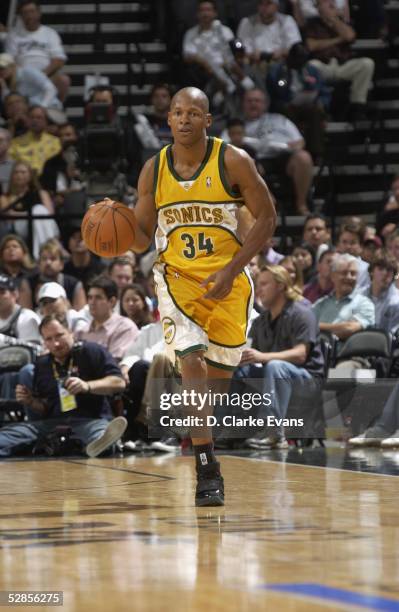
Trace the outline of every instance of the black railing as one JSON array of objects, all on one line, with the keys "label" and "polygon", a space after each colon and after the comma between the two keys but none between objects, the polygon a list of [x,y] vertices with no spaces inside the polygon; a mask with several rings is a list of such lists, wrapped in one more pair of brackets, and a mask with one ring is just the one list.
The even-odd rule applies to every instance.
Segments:
[{"label": "black railing", "polygon": [[83,214],[73,213],[59,213],[45,215],[45,214],[32,215],[32,211],[28,210],[24,216],[20,215],[13,215],[10,213],[5,214],[0,212],[0,234],[1,232],[3,222],[10,221],[8,222],[19,221],[27,221],[28,227],[28,235],[26,240],[30,253],[33,249],[33,230],[34,232],[33,222],[41,220],[54,220],[58,225],[60,232],[60,237],[62,240],[62,232],[68,225],[68,221],[76,220],[77,219],[81,221],[83,218]]}]

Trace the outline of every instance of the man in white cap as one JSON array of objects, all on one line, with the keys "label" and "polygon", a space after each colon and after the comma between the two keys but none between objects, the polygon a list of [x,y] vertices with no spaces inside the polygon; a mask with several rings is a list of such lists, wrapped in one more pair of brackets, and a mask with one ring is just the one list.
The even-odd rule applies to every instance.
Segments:
[{"label": "man in white cap", "polygon": [[3,52],[0,56],[0,81],[2,93],[2,97],[11,92],[17,92],[29,100],[30,105],[38,105],[44,108],[62,108],[62,105],[57,96],[57,89],[50,79],[41,71],[34,67],[30,66],[18,67],[12,55]]},{"label": "man in white cap", "polygon": [[85,327],[88,321],[77,311],[71,308],[66,295],[65,289],[59,283],[53,282],[49,282],[44,284],[43,284],[39,290],[37,298],[39,306],[40,314],[43,318],[51,314],[61,316],[65,318],[72,333],[74,334]]}]

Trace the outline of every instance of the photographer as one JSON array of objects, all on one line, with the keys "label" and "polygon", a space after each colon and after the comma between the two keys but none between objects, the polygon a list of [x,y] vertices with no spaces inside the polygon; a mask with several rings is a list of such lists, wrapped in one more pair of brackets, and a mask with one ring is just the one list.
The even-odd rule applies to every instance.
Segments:
[{"label": "photographer", "polygon": [[8,457],[19,448],[33,445],[41,438],[49,436],[58,426],[69,427],[72,431],[72,435],[84,444],[86,454],[91,457],[98,456],[118,440],[126,428],[126,420],[121,416],[110,421],[110,408],[107,396],[123,390],[125,385],[120,371],[110,354],[99,345],[83,342],[76,345],[66,322],[55,315],[49,315],[42,320],[40,331],[45,345],[49,352],[38,359],[35,365],[35,371],[32,389],[20,383],[16,389],[16,399],[42,418],[38,420],[8,425],[0,430],[0,457]]}]

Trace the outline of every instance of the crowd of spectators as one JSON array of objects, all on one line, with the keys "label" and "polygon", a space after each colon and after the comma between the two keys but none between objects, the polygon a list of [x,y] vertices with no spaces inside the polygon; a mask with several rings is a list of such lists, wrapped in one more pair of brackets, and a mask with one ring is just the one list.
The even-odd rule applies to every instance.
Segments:
[{"label": "crowd of spectators", "polygon": [[[218,19],[217,4],[209,0],[198,1],[197,23],[187,30],[182,40],[182,84],[198,85],[207,92],[217,119],[212,132],[249,151],[266,181],[273,173],[291,179],[295,212],[305,216],[302,238],[286,252],[279,252],[278,243],[271,243],[249,265],[256,289],[252,334],[255,344],[243,353],[242,371],[260,363],[268,387],[277,376],[295,379],[324,378],[325,371],[318,332],[336,335],[339,345],[356,332],[374,325],[393,335],[399,330],[399,234],[397,229],[399,205],[399,178],[394,179],[378,233],[355,216],[343,220],[334,236],[324,215],[310,212],[314,171],[324,155],[324,131],[335,83],[348,81],[348,119],[353,122],[368,116],[367,99],[372,85],[374,60],[356,56],[351,45],[357,36],[350,22],[350,6],[346,0],[289,0],[258,0],[255,13],[242,17],[235,31]],[[57,400],[52,386],[45,402],[42,395],[48,388],[49,364],[57,362],[57,336],[68,357],[77,345],[92,363],[101,363],[102,380],[95,380],[91,364],[86,371],[79,359],[79,371],[68,389],[69,366],[56,376],[66,384],[66,397],[124,391],[122,410],[117,399],[110,402],[115,416],[124,412],[127,417],[126,448],[141,449],[146,439],[145,410],[149,401],[149,386],[153,378],[173,376],[173,365],[163,356],[163,341],[151,271],[152,252],[139,259],[131,251],[109,263],[90,253],[82,239],[79,217],[60,221],[62,212],[84,211],[88,200],[87,175],[81,162],[91,145],[93,135],[87,127],[81,134],[64,116],[70,80],[63,68],[67,59],[58,33],[41,23],[40,7],[35,0],[23,0],[19,5],[17,26],[7,34],[4,53],[0,54],[0,82],[3,125],[0,129],[0,347],[19,345],[34,349],[39,360],[17,373],[0,373],[1,398],[20,401],[28,411],[59,418],[61,412],[77,409],[87,418],[87,397],[79,407],[67,408]],[[92,93],[85,113],[89,126],[100,110],[112,111],[106,128],[121,136],[128,187],[122,195],[128,205],[134,205],[137,172],[144,160],[172,140],[167,118],[173,87],[159,83],[152,88],[149,113],[135,113],[129,126],[118,113],[115,91],[111,86],[98,86]],[[286,448],[284,429],[249,440],[251,448]],[[10,454],[22,441],[0,436],[0,455]],[[177,436],[153,443],[157,450],[176,450]],[[104,451],[89,447],[93,439],[90,427],[81,437],[90,454]],[[277,409],[279,418],[286,414],[290,396],[283,395]],[[119,420],[107,440],[114,442],[125,427]],[[102,421],[95,436],[105,436],[106,426]],[[98,402],[98,415],[108,407]]]}]

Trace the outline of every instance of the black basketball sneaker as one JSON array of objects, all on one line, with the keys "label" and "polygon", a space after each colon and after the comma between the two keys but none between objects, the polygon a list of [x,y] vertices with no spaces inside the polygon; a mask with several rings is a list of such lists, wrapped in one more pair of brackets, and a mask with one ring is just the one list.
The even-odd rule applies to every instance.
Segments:
[{"label": "black basketball sneaker", "polygon": [[197,484],[195,498],[195,505],[199,507],[204,506],[224,506],[224,481],[221,475],[219,462],[212,462],[210,464],[197,468]]}]

